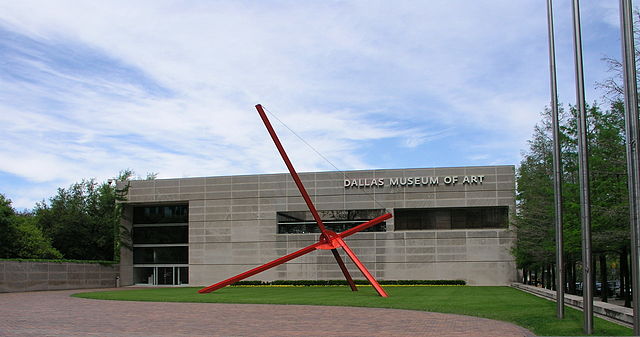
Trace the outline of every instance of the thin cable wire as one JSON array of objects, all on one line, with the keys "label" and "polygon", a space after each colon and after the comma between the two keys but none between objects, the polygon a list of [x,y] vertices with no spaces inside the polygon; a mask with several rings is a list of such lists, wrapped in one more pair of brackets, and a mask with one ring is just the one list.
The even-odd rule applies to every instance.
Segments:
[{"label": "thin cable wire", "polygon": [[[345,178],[351,179],[346,173],[346,172],[340,169],[335,165],[327,158],[323,155],[291,128],[266,107],[262,105],[265,111],[266,111],[280,123],[306,145],[311,149],[318,155],[328,163],[337,171],[343,174]],[[366,195],[380,207],[386,210],[386,207],[379,203],[371,194],[361,190],[364,195]]]}]

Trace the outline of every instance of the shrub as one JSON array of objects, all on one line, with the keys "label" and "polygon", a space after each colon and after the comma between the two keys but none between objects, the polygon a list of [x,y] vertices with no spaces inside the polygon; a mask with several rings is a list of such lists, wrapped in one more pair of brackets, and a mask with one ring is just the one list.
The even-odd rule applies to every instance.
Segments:
[{"label": "shrub", "polygon": [[[240,281],[232,284],[238,286],[248,286],[271,285],[307,286],[339,286],[348,285],[347,280],[277,280],[273,281]],[[466,285],[465,280],[383,280],[378,282],[382,285]],[[355,284],[360,285],[365,285],[370,283],[366,280],[354,280]]]}]

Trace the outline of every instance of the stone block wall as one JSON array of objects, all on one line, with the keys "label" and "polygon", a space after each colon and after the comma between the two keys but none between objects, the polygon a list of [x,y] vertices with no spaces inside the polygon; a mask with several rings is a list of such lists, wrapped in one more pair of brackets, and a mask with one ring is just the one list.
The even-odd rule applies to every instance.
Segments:
[{"label": "stone block wall", "polygon": [[15,261],[0,261],[0,292],[11,292],[34,291],[91,288],[107,288],[116,286],[116,277],[120,275],[118,265],[104,265],[92,263],[73,263],[41,262]]},{"label": "stone block wall", "polygon": [[[132,181],[128,199],[129,211],[134,206],[180,203],[189,205],[189,285],[209,285],[314,243],[319,234],[277,234],[277,211],[308,211],[307,206],[289,174],[254,175]],[[460,167],[301,173],[300,177],[318,210],[381,209],[392,214],[398,209],[501,206],[515,212],[515,166],[485,166],[481,167]],[[515,258],[509,252],[516,239],[509,228],[440,230],[400,230],[395,228],[395,217],[386,221],[386,232],[354,234],[346,240],[374,276],[380,279],[463,279],[471,285],[507,285],[516,280]],[[339,279],[343,277],[330,251],[316,251],[250,278],[269,281],[279,279]],[[122,267],[123,285],[132,284],[132,253],[122,251]],[[363,278],[347,258],[347,266],[355,278]],[[131,222],[124,222],[125,226],[131,227]]]}]

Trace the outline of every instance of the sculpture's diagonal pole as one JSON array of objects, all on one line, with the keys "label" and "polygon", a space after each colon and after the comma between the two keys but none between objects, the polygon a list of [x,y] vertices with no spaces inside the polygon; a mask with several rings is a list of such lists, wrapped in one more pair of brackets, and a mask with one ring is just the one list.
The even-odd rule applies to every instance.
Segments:
[{"label": "sculpture's diagonal pole", "polygon": [[342,232],[338,234],[341,238],[345,238],[354,234],[361,231],[371,227],[379,223],[387,220],[391,218],[393,216],[389,213],[387,213],[361,224],[349,229]]},{"label": "sculpture's diagonal pole", "polygon": [[[323,237],[328,240],[329,233],[324,224],[303,184],[284,149],[263,108],[260,104],[255,106],[264,124],[286,165],[295,183],[313,217],[321,231]],[[341,270],[345,278],[353,291],[357,290],[356,286],[344,263],[337,252],[338,251],[332,251],[333,255]]]},{"label": "sculpture's diagonal pole", "polygon": [[[326,241],[322,240],[321,241],[292,253],[240,274],[199,290],[198,293],[209,293],[247,278],[254,275],[272,268],[296,258],[319,249],[328,244]],[[373,226],[390,218],[391,218],[391,214],[385,214],[334,236],[334,240],[337,237],[344,238]],[[333,246],[327,249],[335,250]],[[337,246],[341,246],[339,242]]]},{"label": "sculpture's diagonal pole", "polygon": [[322,234],[327,234],[327,230],[322,221],[305,188],[293,166],[270,122],[267,117],[262,106],[259,104],[255,106],[262,120],[286,165],[294,181],[317,224],[320,229]]},{"label": "sculpture's diagonal pole", "polygon": [[388,297],[388,295],[376,280],[373,276],[359,259],[356,255],[344,241],[341,237],[336,238],[336,239],[354,263],[378,293],[381,297]]},{"label": "sculpture's diagonal pole", "polygon": [[198,291],[200,293],[209,293],[211,292],[249,277],[277,266],[291,260],[316,250],[318,246],[322,245],[323,243],[319,242],[301,249],[293,253],[289,254],[260,266],[210,286],[203,288]]},{"label": "sculpture's diagonal pole", "polygon": [[356,291],[358,290],[356,285],[351,276],[343,260],[339,254],[339,252],[334,248],[335,249],[331,249],[331,251],[340,268],[348,283],[352,291]]},{"label": "sculpture's diagonal pole", "polygon": [[336,248],[340,247],[344,249],[346,253],[371,284],[381,297],[388,297],[388,295],[346,243],[343,239],[344,238],[366,229],[392,217],[392,215],[388,213],[371,220],[347,230],[339,234],[327,229],[324,225],[303,184],[294,168],[276,134],[261,105],[259,103],[256,108],[269,133],[284,161],[293,179],[315,220],[321,232],[320,240],[314,244],[250,270],[200,290],[199,293],[208,293],[216,290],[277,266],[291,260],[311,252],[317,249],[331,250],[340,268],[353,291],[357,290],[356,286]]}]

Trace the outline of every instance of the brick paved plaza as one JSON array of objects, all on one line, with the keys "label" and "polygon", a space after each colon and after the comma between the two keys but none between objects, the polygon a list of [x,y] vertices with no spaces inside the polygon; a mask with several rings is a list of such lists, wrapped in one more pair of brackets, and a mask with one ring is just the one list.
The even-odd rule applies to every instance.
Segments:
[{"label": "brick paved plaza", "polygon": [[12,293],[0,293],[0,336],[222,336],[534,336],[530,331],[509,323],[466,316],[392,309],[284,305],[223,304],[205,303],[170,303],[107,301],[73,298],[68,296],[80,290]]}]

